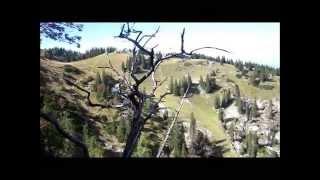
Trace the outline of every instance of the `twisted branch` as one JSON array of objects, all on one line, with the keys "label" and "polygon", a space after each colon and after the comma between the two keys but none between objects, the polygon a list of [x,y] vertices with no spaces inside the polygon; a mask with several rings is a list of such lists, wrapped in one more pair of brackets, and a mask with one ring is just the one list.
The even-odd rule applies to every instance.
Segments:
[{"label": "twisted branch", "polygon": [[182,108],[184,103],[184,99],[185,99],[190,87],[190,84],[188,84],[188,87],[183,96],[181,99],[179,109],[178,107],[177,113],[176,113],[174,118],[167,132],[164,140],[159,149],[156,157],[160,157],[164,147],[167,141],[173,127],[177,119]]},{"label": "twisted branch", "polygon": [[89,157],[89,154],[87,146],[82,142],[76,138],[67,133],[60,125],[56,119],[51,116],[40,111],[40,117],[43,117],[43,119],[52,124],[55,128],[61,135],[69,140],[77,146],[78,146],[82,149],[84,153],[84,157]]}]

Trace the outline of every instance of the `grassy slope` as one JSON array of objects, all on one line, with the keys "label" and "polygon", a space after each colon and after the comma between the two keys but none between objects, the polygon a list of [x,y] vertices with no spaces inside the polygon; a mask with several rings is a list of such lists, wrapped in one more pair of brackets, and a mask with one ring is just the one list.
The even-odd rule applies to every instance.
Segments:
[{"label": "grassy slope", "polygon": [[[217,83],[221,86],[226,86],[226,78],[229,78],[239,85],[242,95],[264,99],[269,99],[275,97],[279,97],[279,81],[271,82],[276,87],[272,90],[262,90],[248,85],[247,80],[235,78],[236,71],[235,67],[227,64],[223,65],[216,64],[212,65],[206,64],[204,59],[205,65],[199,65],[199,60],[194,61],[190,60],[188,61],[192,63],[192,66],[184,66],[184,62],[176,59],[171,59],[161,64],[156,74],[156,79],[161,80],[168,76],[168,80],[156,91],[157,97],[165,92],[166,92],[170,81],[170,77],[179,78],[189,73],[191,74],[193,82],[197,82],[201,74],[205,78],[206,74],[214,69],[219,69],[221,73],[217,74]],[[213,97],[219,94],[219,92],[215,92],[211,94],[197,94],[187,99],[192,103],[185,102],[184,106],[180,115],[180,119],[188,121],[191,113],[193,111],[197,121],[200,125],[209,129],[217,140],[223,139],[227,138],[226,146],[231,147],[230,141],[226,135],[217,118],[217,114],[212,107],[213,103]],[[79,78],[90,75],[95,77],[95,73],[100,70],[96,66],[108,66],[108,60],[105,55],[100,55],[95,57],[75,62],[69,63],[77,67],[85,72],[85,74],[79,76]],[[128,54],[109,54],[109,58],[114,67],[121,72],[121,63],[126,61]],[[172,109],[176,109],[180,101],[179,97],[168,95],[165,99],[165,105]],[[147,93],[151,88],[152,84],[149,78],[148,80],[144,82],[142,86],[146,87]],[[230,151],[224,154],[227,157],[234,157],[238,155],[234,152]],[[92,109],[93,112],[98,112],[97,109]],[[63,65],[63,63],[57,63],[54,64],[58,64]],[[223,79],[222,74],[226,74]]]}]

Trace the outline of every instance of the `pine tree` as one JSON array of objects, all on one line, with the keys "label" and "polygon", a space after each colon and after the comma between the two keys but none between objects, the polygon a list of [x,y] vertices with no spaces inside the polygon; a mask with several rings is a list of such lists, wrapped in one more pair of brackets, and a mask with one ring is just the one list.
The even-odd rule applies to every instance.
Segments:
[{"label": "pine tree", "polygon": [[122,71],[125,72],[126,72],[126,68],[124,62],[122,62],[121,65]]},{"label": "pine tree", "polygon": [[188,85],[188,81],[186,77],[184,75],[181,81],[182,83],[181,82],[182,85],[183,91],[184,93],[187,89]]},{"label": "pine tree", "polygon": [[192,112],[190,117],[190,121],[189,134],[191,141],[191,143],[193,143],[195,139],[196,133],[196,120],[194,116],[194,113]]},{"label": "pine tree", "polygon": [[180,94],[179,92],[180,96],[183,96],[185,93],[184,87],[182,86],[181,86],[180,90]]},{"label": "pine tree", "polygon": [[112,84],[111,81],[111,75],[105,73],[104,69],[101,74],[102,85],[105,86],[102,89],[101,94],[103,98],[107,98],[110,95],[111,91]]},{"label": "pine tree", "polygon": [[97,91],[97,88],[102,82],[99,72],[97,72],[96,75],[95,83],[95,87],[94,90]]},{"label": "pine tree", "polygon": [[169,117],[168,112],[166,109],[163,114],[163,119],[164,121],[168,120]]},{"label": "pine tree", "polygon": [[174,84],[173,78],[171,75],[170,80],[169,88],[171,94],[172,93],[173,95],[174,91],[174,87],[175,89]]},{"label": "pine tree", "polygon": [[238,85],[236,83],[235,85],[235,97],[238,97],[239,99],[240,95],[240,90]]},{"label": "pine tree", "polygon": [[189,73],[188,74],[188,86],[190,86],[191,88],[192,83],[192,79]]},{"label": "pine tree", "polygon": [[259,72],[255,70],[251,75],[249,79],[250,84],[252,84],[254,86],[258,86],[260,82],[261,81],[257,79],[259,76]]},{"label": "pine tree", "polygon": [[221,104],[220,101],[220,97],[217,95],[216,97],[215,95],[214,104],[215,109],[219,109]]},{"label": "pine tree", "polygon": [[107,83],[107,79],[105,71],[103,70],[101,73],[101,79],[103,84],[106,85]]},{"label": "pine tree", "polygon": [[268,111],[268,118],[271,119],[272,119],[273,116],[272,111],[272,100],[269,100]]},{"label": "pine tree", "polygon": [[218,119],[222,122],[223,122],[224,114],[222,107],[220,110],[219,108],[218,115]]},{"label": "pine tree", "polygon": [[173,149],[175,158],[176,157],[181,157],[185,154],[182,153],[185,153],[183,149],[185,146],[184,131],[184,127],[180,124],[176,123],[173,128],[172,130],[172,134],[170,139],[169,142],[171,149]]},{"label": "pine tree", "polygon": [[175,96],[179,96],[180,94],[180,88],[179,84],[177,80],[175,80],[174,83],[174,94]]},{"label": "pine tree", "polygon": [[181,152],[181,157],[187,157],[188,153],[187,151],[186,144],[184,143],[182,143]]},{"label": "pine tree", "polygon": [[229,89],[227,90],[228,89],[223,89],[222,93],[221,106],[222,107],[224,108],[228,106],[230,98],[230,90]]},{"label": "pine tree", "polygon": [[227,105],[229,105],[231,100],[231,94],[230,89],[227,89]]},{"label": "pine tree", "polygon": [[117,128],[117,137],[119,141],[119,142],[123,143],[121,142],[125,142],[128,132],[129,134],[128,130],[128,126],[126,122],[126,119],[121,118],[119,122],[119,126]]},{"label": "pine tree", "polygon": [[126,63],[126,68],[128,72],[131,71],[132,65],[131,67],[132,63],[132,58],[134,58],[130,56],[127,60]]},{"label": "pine tree", "polygon": [[257,137],[256,132],[249,132],[246,139],[247,147],[247,152],[250,158],[251,157],[256,157],[258,146],[257,141]]},{"label": "pine tree", "polygon": [[251,120],[250,116],[251,112],[250,114],[250,108],[248,103],[246,103],[245,108],[246,108],[245,113],[246,113],[247,121],[250,121]]},{"label": "pine tree", "polygon": [[183,83],[183,79],[179,79],[178,82],[179,91],[179,95],[181,95],[180,92],[181,92],[181,88],[184,88]]},{"label": "pine tree", "polygon": [[203,80],[203,78],[200,74],[199,86],[200,85],[202,89],[205,89],[204,83],[205,84]]},{"label": "pine tree", "polygon": [[205,83],[206,85],[205,84],[206,88],[206,93],[210,93],[212,89],[212,85],[210,81],[209,75],[207,74]]},{"label": "pine tree", "polygon": [[236,105],[238,109],[238,112],[241,114],[243,114],[243,103],[240,97],[237,97],[236,100]]},{"label": "pine tree", "polygon": [[257,117],[257,108],[256,99],[254,99],[254,101],[252,105],[252,107],[250,113],[251,119],[253,117]]},{"label": "pine tree", "polygon": [[98,101],[102,102],[104,99],[106,92],[106,88],[104,84],[102,83],[100,83],[97,87],[97,92],[96,97]]},{"label": "pine tree", "polygon": [[223,90],[222,92],[220,102],[220,108],[224,108],[226,106],[225,103],[225,94]]}]

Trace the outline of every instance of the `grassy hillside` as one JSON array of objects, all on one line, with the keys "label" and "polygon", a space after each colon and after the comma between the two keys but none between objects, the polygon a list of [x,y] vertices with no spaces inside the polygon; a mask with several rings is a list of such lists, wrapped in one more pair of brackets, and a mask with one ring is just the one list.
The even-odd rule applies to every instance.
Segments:
[{"label": "grassy hillside", "polygon": [[[168,77],[167,81],[157,90],[156,95],[159,96],[165,92],[166,92],[170,82],[170,77],[179,78],[190,73],[193,83],[198,83],[200,75],[205,79],[207,73],[219,69],[220,73],[217,74],[217,84],[222,87],[232,86],[232,82],[227,82],[227,78],[240,86],[241,96],[255,97],[259,99],[270,99],[275,97],[279,97],[280,92],[279,79],[278,77],[274,77],[274,82],[269,82],[275,87],[271,90],[264,90],[248,85],[248,81],[245,79],[238,79],[236,76],[236,68],[232,65],[226,64],[222,65],[218,64],[211,64],[206,61],[208,60],[191,60],[183,61],[179,59],[171,59],[163,62],[156,73],[155,79],[162,80]],[[217,118],[217,114],[213,106],[213,102],[214,96],[220,95],[218,90],[210,94],[196,94],[186,100],[180,116],[180,120],[189,121],[190,113],[193,112],[197,121],[201,126],[206,128],[211,131],[216,140],[227,139],[225,145],[231,149],[231,144],[229,139]],[[54,76],[60,76],[63,72],[63,66],[66,64],[71,64],[84,72],[76,76],[77,79],[82,79],[90,76],[95,77],[96,72],[102,70],[95,67],[100,66],[107,66],[109,58],[115,68],[121,72],[121,63],[127,61],[128,54],[114,54],[108,54],[108,59],[105,54],[84,60],[68,63],[62,63],[54,61],[44,61],[43,64],[53,72]],[[166,96],[164,104],[171,109],[177,109],[180,99],[180,97],[170,95]],[[58,91],[61,89],[62,81],[51,81],[50,86]],[[101,111],[97,108],[88,109],[93,113],[108,114],[113,113],[107,110]],[[146,88],[147,92],[150,91],[152,84],[149,78],[142,86]],[[224,154],[225,157],[234,157],[238,156],[233,150]]]}]

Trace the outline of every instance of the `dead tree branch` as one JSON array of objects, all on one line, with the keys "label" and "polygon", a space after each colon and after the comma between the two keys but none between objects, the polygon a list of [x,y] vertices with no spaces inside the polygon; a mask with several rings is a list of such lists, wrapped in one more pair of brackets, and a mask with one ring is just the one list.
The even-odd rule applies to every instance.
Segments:
[{"label": "dead tree branch", "polygon": [[51,116],[40,111],[40,117],[44,117],[42,118],[52,124],[55,128],[61,135],[69,140],[77,146],[78,146],[82,149],[84,153],[84,157],[89,157],[89,154],[87,146],[82,142],[76,138],[67,133],[60,125],[56,119]]},{"label": "dead tree branch", "polygon": [[91,98],[90,100],[91,93],[87,90],[83,88],[69,80],[65,78],[64,79],[68,84],[73,86],[80,90],[81,91],[86,93],[87,94],[86,98],[88,102],[88,105],[93,107],[108,108],[119,108],[124,107],[120,105],[114,106],[116,105],[106,104],[107,105],[102,104],[92,103]]},{"label": "dead tree branch", "polygon": [[[148,119],[151,118],[154,112],[150,112],[145,118],[142,118],[142,110],[145,99],[153,97],[156,90],[162,83],[158,84],[159,81],[156,80],[154,76],[157,69],[163,61],[175,57],[179,57],[187,55],[190,55],[197,50],[203,49],[208,47],[199,48],[194,50],[187,53],[184,48],[184,40],[185,28],[181,35],[181,52],[179,53],[172,54],[162,58],[158,57],[155,57],[154,51],[154,47],[149,50],[146,47],[147,43],[158,33],[160,26],[153,34],[149,35],[142,35],[142,31],[137,31],[127,23],[122,26],[120,34],[116,37],[128,40],[134,45],[133,52],[133,59],[130,74],[135,83],[129,87],[131,87],[128,94],[127,98],[131,103],[133,111],[133,118],[131,124],[131,130],[127,139],[126,144],[123,155],[123,157],[130,157],[137,142],[140,136],[142,128]],[[137,55],[141,52],[148,55],[150,61],[151,67],[142,77],[138,78],[135,76],[134,69],[136,65],[137,59],[136,61]],[[139,91],[139,86],[150,76],[152,77],[153,85],[152,93],[149,97],[145,95]],[[177,117],[183,104],[183,100],[185,97],[189,89],[189,86],[183,98],[178,112],[175,118]],[[166,94],[160,97],[158,104],[162,101]],[[129,37],[133,33],[137,34],[136,38]],[[142,40],[148,37],[148,38],[142,46],[141,44]],[[217,47],[213,49],[218,49]],[[138,48],[138,51],[135,49]]]},{"label": "dead tree branch", "polygon": [[188,93],[190,87],[190,83],[188,86],[188,87],[183,96],[181,99],[179,107],[176,114],[175,115],[175,116],[167,132],[164,140],[159,149],[156,157],[160,157],[164,147],[167,141],[173,127],[177,119],[182,108],[184,103],[184,98],[185,100],[186,96]]},{"label": "dead tree branch", "polygon": [[[97,68],[101,68],[110,69],[114,72],[116,73],[116,74],[119,78],[119,80],[124,80],[125,83],[124,83],[126,87],[131,88],[131,84],[130,83],[127,79],[124,74],[121,75],[113,66],[111,62],[111,61],[108,56],[107,57],[109,60],[109,66],[97,66]],[[136,78],[135,76],[134,78]]]}]

